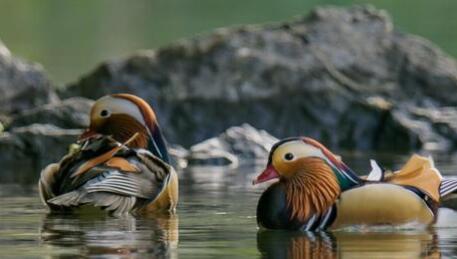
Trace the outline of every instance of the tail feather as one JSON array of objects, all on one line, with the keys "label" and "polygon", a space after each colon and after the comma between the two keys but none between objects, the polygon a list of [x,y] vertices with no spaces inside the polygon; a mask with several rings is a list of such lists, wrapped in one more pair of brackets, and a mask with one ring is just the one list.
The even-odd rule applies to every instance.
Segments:
[{"label": "tail feather", "polygon": [[440,186],[440,195],[442,199],[443,199],[447,198],[445,197],[453,193],[456,193],[457,195],[457,179],[443,179]]},{"label": "tail feather", "polygon": [[55,197],[47,201],[47,202],[56,206],[69,207],[78,206],[86,204],[91,204],[96,207],[100,207],[114,214],[119,215],[125,214],[132,210],[136,203],[136,198],[129,196],[123,196],[115,194],[104,192],[96,192],[90,193],[79,191],[74,191]]},{"label": "tail feather", "polygon": [[457,210],[457,179],[443,179],[440,186],[440,190],[441,202],[440,206],[443,207],[455,210]]},{"label": "tail feather", "polygon": [[62,206],[66,207],[75,206],[82,204],[83,204],[84,193],[83,193],[79,191],[71,191],[73,192],[66,193],[55,197],[46,201],[49,203],[58,206]]},{"label": "tail feather", "polygon": [[101,207],[110,212],[116,215],[121,215],[126,214],[130,211],[132,211],[136,204],[137,198],[132,196],[125,196],[103,192],[95,192],[87,195],[86,199],[91,200],[88,202],[97,207]]},{"label": "tail feather", "polygon": [[38,188],[40,196],[41,201],[46,205],[48,204],[47,201],[55,196],[52,190],[52,186],[54,185],[55,181],[55,177],[58,173],[60,169],[60,165],[56,163],[52,163],[42,170],[38,184]]}]

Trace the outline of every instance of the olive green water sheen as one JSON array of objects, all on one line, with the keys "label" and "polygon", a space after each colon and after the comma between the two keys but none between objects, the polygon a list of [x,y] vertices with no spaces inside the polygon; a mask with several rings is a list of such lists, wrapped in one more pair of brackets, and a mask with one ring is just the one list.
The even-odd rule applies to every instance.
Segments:
[{"label": "olive green water sheen", "polygon": [[428,38],[453,56],[457,56],[457,20],[455,16],[457,1],[453,0],[430,1],[426,0],[368,0],[364,1],[336,0],[287,0],[283,1],[267,0],[140,0],[133,1],[115,0],[81,0],[77,1],[59,0],[0,0],[0,39],[18,56],[43,64],[55,81],[61,84],[75,81],[82,75],[87,73],[102,61],[129,55],[140,49],[149,49],[165,46],[171,42],[222,27],[289,20],[298,15],[305,15],[314,7],[320,5],[333,5],[344,6],[367,3],[386,10],[391,14],[398,29]]},{"label": "olive green water sheen", "polygon": [[[437,225],[429,229],[419,228],[413,225],[397,229],[386,227],[370,229],[358,227],[331,232],[308,233],[285,231],[260,231],[256,225],[255,212],[257,199],[267,184],[256,187],[251,186],[251,180],[263,167],[259,166],[234,170],[219,168],[191,168],[180,172],[181,199],[176,216],[167,215],[144,217],[129,216],[118,218],[102,215],[49,215],[39,200],[35,185],[27,183],[22,184],[4,183],[0,185],[0,258],[71,258],[75,256],[91,256],[99,258],[192,258],[404,258],[420,258],[426,256],[433,258],[457,257],[457,212],[447,209],[442,209]],[[408,157],[359,156],[353,155],[347,163],[360,172],[368,171],[368,157],[375,157],[387,168],[398,168]],[[454,174],[457,169],[455,157],[438,159],[437,165],[445,175]],[[30,182],[34,181],[35,176],[30,173]]]}]

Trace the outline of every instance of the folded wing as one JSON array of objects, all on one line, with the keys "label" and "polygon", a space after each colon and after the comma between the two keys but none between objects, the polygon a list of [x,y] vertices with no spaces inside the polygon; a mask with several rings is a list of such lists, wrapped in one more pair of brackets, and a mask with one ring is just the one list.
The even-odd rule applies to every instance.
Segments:
[{"label": "folded wing", "polygon": [[[52,164],[43,170],[39,183],[39,188],[42,199],[52,210],[65,210],[87,205],[99,207],[115,214],[123,214],[128,212],[158,210],[174,210],[177,202],[178,189],[177,175],[173,168],[146,150],[133,150],[123,146],[114,152],[105,150],[88,159],[84,151],[62,160],[60,163]],[[109,152],[110,157],[106,157]],[[86,166],[90,163],[91,167]]]}]

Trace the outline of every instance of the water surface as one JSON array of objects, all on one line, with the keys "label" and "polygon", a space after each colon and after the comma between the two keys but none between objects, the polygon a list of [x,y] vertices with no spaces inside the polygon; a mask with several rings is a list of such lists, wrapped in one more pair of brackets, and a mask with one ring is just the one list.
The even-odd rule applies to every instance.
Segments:
[{"label": "water surface", "polygon": [[[88,256],[103,258],[117,257],[128,258],[138,257],[161,258],[288,258],[422,258],[457,257],[457,213],[446,209],[442,210],[438,225],[430,229],[412,228],[397,229],[385,228],[371,230],[356,228],[333,232],[308,233],[285,231],[259,231],[256,226],[255,211],[257,200],[260,194],[267,185],[252,188],[250,181],[261,168],[249,167],[233,170],[225,168],[195,168],[180,171],[180,202],[177,215],[167,216],[135,217],[131,216],[116,218],[108,216],[82,215],[49,215],[39,200],[32,177],[29,183],[20,184],[6,183],[0,185],[0,249],[2,258],[30,258]],[[355,155],[347,162],[360,172],[368,171],[368,157],[364,155]],[[386,166],[396,168],[405,161],[406,157],[379,156],[375,156]],[[452,173],[455,168],[452,158],[442,157],[436,162],[445,174]]]}]

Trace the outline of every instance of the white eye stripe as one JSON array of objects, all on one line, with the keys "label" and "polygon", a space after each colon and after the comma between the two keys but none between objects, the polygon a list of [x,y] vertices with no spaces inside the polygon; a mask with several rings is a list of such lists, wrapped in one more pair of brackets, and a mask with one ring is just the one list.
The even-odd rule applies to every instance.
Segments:
[{"label": "white eye stripe", "polygon": [[[140,110],[138,106],[130,101],[124,99],[118,98],[114,98],[110,96],[105,96],[98,100],[96,104],[99,107],[96,107],[95,114],[99,113],[98,114],[101,118],[105,118],[110,116],[113,114],[127,114],[134,118],[146,127],[147,127],[146,123]],[[107,110],[110,115],[102,116],[101,114],[103,110]]]},{"label": "white eye stripe", "polygon": [[[292,141],[294,142],[289,142],[282,145],[278,147],[273,155],[276,159],[281,158],[282,160],[289,161],[300,158],[307,157],[319,157],[326,160],[328,159],[319,148],[306,144],[300,141]],[[286,156],[289,152],[294,157],[290,160],[286,159]]]}]

